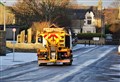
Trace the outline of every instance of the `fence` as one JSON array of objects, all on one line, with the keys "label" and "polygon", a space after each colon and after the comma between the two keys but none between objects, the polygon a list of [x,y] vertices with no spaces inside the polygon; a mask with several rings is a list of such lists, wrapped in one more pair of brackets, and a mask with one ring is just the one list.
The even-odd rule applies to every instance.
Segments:
[{"label": "fence", "polygon": [[103,39],[98,41],[90,40],[78,40],[77,44],[78,43],[83,44],[87,44],[92,45],[90,44],[101,45],[101,44],[104,45],[102,44],[107,45],[120,45],[120,38],[119,40],[113,39],[115,40],[107,40]]},{"label": "fence", "polygon": [[102,45],[100,44],[104,45],[105,43],[105,39],[102,38],[101,40],[101,37],[99,41],[95,40],[97,41],[93,40],[78,40],[77,43],[80,44],[85,44],[86,46],[86,44],[90,45],[94,44],[92,45]]},{"label": "fence", "polygon": [[0,56],[5,55],[6,55],[6,32],[1,30],[0,31]]}]

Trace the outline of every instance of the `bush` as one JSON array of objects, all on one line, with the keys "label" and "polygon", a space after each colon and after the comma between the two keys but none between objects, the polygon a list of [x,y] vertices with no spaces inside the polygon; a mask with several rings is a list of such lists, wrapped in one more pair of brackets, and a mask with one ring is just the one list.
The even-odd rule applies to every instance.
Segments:
[{"label": "bush", "polygon": [[78,34],[77,35],[78,39],[89,39],[90,40],[94,38],[92,37],[102,37],[100,36],[105,37],[105,35],[100,33],[80,33]]}]

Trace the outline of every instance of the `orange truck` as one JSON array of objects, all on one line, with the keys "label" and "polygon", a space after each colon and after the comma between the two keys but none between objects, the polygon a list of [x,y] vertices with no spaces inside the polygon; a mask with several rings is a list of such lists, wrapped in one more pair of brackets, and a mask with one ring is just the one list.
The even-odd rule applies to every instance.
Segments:
[{"label": "orange truck", "polygon": [[52,26],[49,28],[44,28],[42,33],[41,33],[37,36],[39,36],[39,42],[42,43],[44,48],[43,49],[39,49],[37,50],[38,64],[39,66],[43,65],[47,65],[49,63],[54,63],[52,64],[61,63],[64,65],[72,65],[73,58],[72,51],[72,38],[71,31],[67,29],[66,31],[64,28],[54,27],[56,26]]}]

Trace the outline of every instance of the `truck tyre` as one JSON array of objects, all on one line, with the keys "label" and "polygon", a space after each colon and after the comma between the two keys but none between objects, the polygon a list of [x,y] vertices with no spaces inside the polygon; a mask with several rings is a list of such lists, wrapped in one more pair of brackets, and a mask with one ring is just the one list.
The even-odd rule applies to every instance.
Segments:
[{"label": "truck tyre", "polygon": [[63,65],[67,66],[71,66],[72,65],[71,61],[70,63],[63,63]]},{"label": "truck tyre", "polygon": [[71,66],[72,64],[72,60],[68,63],[63,63],[63,65],[67,66]]},{"label": "truck tyre", "polygon": [[48,64],[46,63],[40,63],[39,66],[46,66]]}]

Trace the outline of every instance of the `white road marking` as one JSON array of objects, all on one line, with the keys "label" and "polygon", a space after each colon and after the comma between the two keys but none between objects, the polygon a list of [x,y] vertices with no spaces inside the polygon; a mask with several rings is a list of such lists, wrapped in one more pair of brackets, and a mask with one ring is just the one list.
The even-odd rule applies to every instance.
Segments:
[{"label": "white road marking", "polygon": [[67,77],[71,75],[76,73],[82,69],[94,63],[106,55],[111,51],[116,48],[114,47],[112,48],[111,48],[105,52],[99,55],[98,58],[94,59],[91,59],[87,61],[79,66],[78,66],[74,69],[69,71],[66,73],[57,75],[54,77],[50,79],[42,81],[43,82],[58,82]]},{"label": "white road marking", "polygon": [[[79,54],[84,54],[89,52],[94,49],[98,47],[93,47],[95,48],[92,48],[81,53]],[[73,58],[80,56],[81,55],[73,55]]]}]

